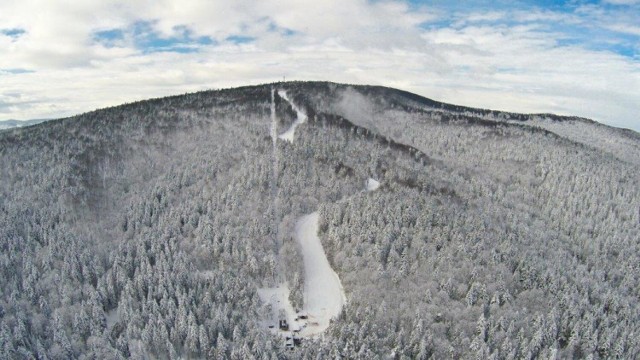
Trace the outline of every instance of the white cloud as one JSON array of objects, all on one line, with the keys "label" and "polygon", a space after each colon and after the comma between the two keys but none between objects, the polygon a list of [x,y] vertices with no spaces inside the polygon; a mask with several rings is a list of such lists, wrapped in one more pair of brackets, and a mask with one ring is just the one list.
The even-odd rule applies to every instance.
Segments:
[{"label": "white cloud", "polygon": [[608,28],[608,29],[619,32],[640,36],[640,26],[635,26],[627,24],[612,24],[605,27]]},{"label": "white cloud", "polygon": [[631,5],[640,4],[640,0],[606,0],[605,2],[610,4],[619,5]]},{"label": "white cloud", "polygon": [[[434,22],[442,20],[443,12],[426,8],[412,9],[402,2],[353,0],[309,2],[268,0],[255,3],[247,1],[160,1],[151,6],[145,1],[84,1],[79,4],[33,0],[0,4],[0,24],[7,28],[20,28],[26,31],[17,41],[0,35],[0,69],[30,69],[35,73],[0,73],[0,118],[36,118],[67,115],[130,101],[197,90],[276,81],[282,78],[377,84],[399,87],[439,100],[474,106],[526,112],[555,112],[589,117],[616,125],[640,129],[636,103],[640,103],[640,66],[637,60],[606,51],[589,50],[579,45],[559,46],[564,33],[548,29],[548,22],[579,23],[584,20],[585,15],[540,11],[500,11],[460,14],[454,16],[455,24],[447,26]],[[220,42],[214,46],[193,45],[200,51],[185,54],[166,52],[145,53],[135,47],[131,33],[115,46],[106,47],[94,41],[95,31],[117,29],[128,31],[138,21],[147,21],[160,36],[177,36],[177,26],[186,26],[197,36],[208,36]],[[256,40],[245,44],[234,44],[224,39],[233,35],[251,36]],[[593,20],[595,10],[582,8],[584,14]],[[423,27],[419,25],[431,21],[436,25]]]}]

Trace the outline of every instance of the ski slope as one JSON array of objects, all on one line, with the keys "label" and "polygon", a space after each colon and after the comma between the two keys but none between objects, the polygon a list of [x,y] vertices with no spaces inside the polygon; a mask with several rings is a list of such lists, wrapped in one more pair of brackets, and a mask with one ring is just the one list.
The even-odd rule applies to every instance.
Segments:
[{"label": "ski slope", "polygon": [[339,315],[346,300],[343,288],[339,277],[331,267],[329,263],[317,233],[318,229],[319,214],[315,212],[308,215],[303,216],[298,220],[295,230],[295,238],[299,245],[303,256],[305,274],[304,295],[304,310],[309,319],[307,323],[299,333],[303,336],[309,336],[320,333],[327,329],[331,320]]},{"label": "ski slope", "polygon": [[[304,266],[304,300],[303,311],[297,313],[291,304],[289,297],[290,291],[286,283],[281,283],[275,287],[258,289],[258,294],[265,307],[269,308],[269,314],[264,325],[273,332],[281,335],[286,339],[288,348],[295,345],[289,341],[295,337],[310,337],[321,333],[327,329],[331,321],[339,315],[346,300],[345,294],[340,279],[330,265],[318,236],[318,228],[319,214],[315,212],[299,218],[296,223],[294,235],[302,253]],[[288,102],[297,113],[297,118],[288,130],[276,138],[277,130],[277,121],[275,112],[274,91],[271,91],[271,122],[270,133],[272,138],[274,150],[274,178],[277,179],[277,138],[293,143],[296,127],[307,121],[307,115],[291,102],[284,90],[279,90],[278,95]],[[368,191],[375,190],[380,184],[376,181],[370,178],[366,185]],[[277,189],[273,187],[272,182],[273,201],[277,206]],[[286,326],[281,329],[279,325],[282,320],[286,320]],[[275,219],[279,218],[276,205]],[[284,278],[283,274],[279,274],[278,278]],[[276,248],[280,247],[276,240]]]},{"label": "ski slope", "polygon": [[293,143],[294,139],[295,131],[296,127],[306,122],[308,118],[306,114],[299,108],[288,98],[285,90],[279,90],[278,95],[289,103],[297,114],[297,118],[289,128],[283,133],[277,137],[281,139]]},{"label": "ski slope", "polygon": [[[274,288],[264,288],[258,289],[258,294],[264,305],[270,308],[270,313],[265,325],[274,332],[285,336],[291,336],[291,332],[298,332],[299,337],[310,337],[324,332],[329,326],[331,320],[337,318],[346,302],[346,297],[339,277],[331,267],[329,263],[317,233],[318,229],[319,214],[315,212],[299,218],[296,224],[294,236],[302,253],[304,265],[304,302],[303,311],[297,314],[290,302],[288,286],[284,283]],[[282,330],[278,328],[279,320],[286,319],[289,326],[288,330]]]}]

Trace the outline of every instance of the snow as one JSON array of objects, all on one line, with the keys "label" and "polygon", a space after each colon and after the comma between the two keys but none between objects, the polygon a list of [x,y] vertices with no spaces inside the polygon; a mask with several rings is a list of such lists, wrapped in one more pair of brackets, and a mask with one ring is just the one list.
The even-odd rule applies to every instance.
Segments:
[{"label": "snow", "polygon": [[[539,127],[540,127],[572,141],[577,142],[613,155],[619,159],[633,164],[640,165],[640,144],[635,136],[630,136],[624,133],[619,129],[599,124],[587,123],[579,120],[565,121],[557,121],[541,116],[536,116],[524,124]],[[520,121],[509,121],[509,123],[515,123],[520,124]]]},{"label": "snow", "polygon": [[295,131],[296,127],[306,122],[308,118],[306,114],[300,109],[288,98],[285,90],[279,90],[278,95],[289,103],[297,114],[297,118],[289,128],[289,129],[277,137],[281,139],[293,143]]},{"label": "snow", "polygon": [[117,308],[116,308],[109,311],[105,314],[107,328],[112,328],[120,319],[119,309]]},{"label": "snow", "polygon": [[[300,246],[303,257],[305,275],[304,294],[304,310],[298,313],[294,309],[289,299],[290,291],[286,283],[282,283],[275,287],[258,289],[258,294],[265,307],[269,308],[269,317],[265,320],[265,324],[273,333],[282,335],[286,340],[287,346],[294,346],[293,339],[300,337],[307,337],[319,334],[327,329],[331,320],[336,318],[341,312],[346,299],[340,279],[330,265],[319,238],[317,234],[319,217],[318,213],[314,212],[299,218],[296,224],[294,237]],[[297,118],[288,130],[276,137],[277,133],[277,122],[275,114],[274,89],[271,93],[271,126],[270,131],[274,148],[274,178],[277,178],[277,138],[293,143],[296,127],[307,121],[307,115],[289,100],[285,90],[279,90],[278,95],[288,102],[297,114]],[[375,190],[380,184],[376,181],[371,179],[367,184],[367,189]],[[289,328],[284,330],[279,327],[280,320],[286,320]],[[274,190],[274,203],[277,203],[277,190]]]},{"label": "snow", "polygon": [[216,275],[214,271],[209,270],[205,270],[203,271],[199,271],[195,274],[205,280],[210,280],[214,279]]},{"label": "snow", "polygon": [[[278,237],[278,228],[276,224],[278,219],[280,218],[278,202],[279,193],[277,184],[278,180],[279,157],[278,152],[277,141],[278,137],[277,130],[278,122],[277,124],[275,101],[275,91],[272,87],[271,92],[271,124],[270,133],[272,140],[273,163],[272,170],[272,177],[270,186],[271,188],[271,195],[273,207],[274,229],[276,246],[279,248]],[[280,270],[279,266],[278,271],[279,275],[282,275]]]},{"label": "snow", "polygon": [[330,265],[327,258],[317,233],[318,229],[319,214],[315,212],[299,218],[295,230],[295,237],[302,251],[305,272],[304,309],[309,318],[307,324],[300,332],[300,336],[311,336],[322,332],[328,328],[331,319],[335,319],[341,312],[346,299],[340,279]]},{"label": "snow", "polygon": [[[258,295],[265,306],[271,308],[271,317],[266,320],[265,327],[270,327],[274,333],[287,337],[291,336],[292,332],[300,331],[297,336],[302,337],[312,337],[325,331],[329,326],[331,320],[337,318],[346,302],[346,297],[339,277],[331,267],[329,263],[317,233],[318,229],[319,214],[315,212],[299,218],[296,224],[294,236],[300,247],[303,257],[305,277],[304,290],[304,303],[303,310],[297,313],[291,304],[289,298],[290,290],[286,284],[281,284],[276,287],[258,289]],[[279,330],[279,319],[286,319],[289,326],[288,330]],[[299,318],[303,315],[306,319]]]},{"label": "snow", "polygon": [[270,104],[271,119],[270,136],[272,137],[273,145],[274,149],[276,147],[277,137],[277,124],[276,113],[274,97],[274,89],[271,89],[271,106]]},{"label": "snow", "polygon": [[372,178],[369,178],[366,182],[366,191],[373,191],[379,188],[380,184],[380,182]]},{"label": "snow", "polygon": [[268,320],[268,325],[274,325],[274,331],[279,331],[278,326],[281,311],[284,312],[284,317],[290,326],[291,331],[299,329],[299,326],[295,320],[297,316],[295,311],[289,300],[289,296],[290,292],[288,286],[285,284],[280,284],[280,286],[273,288],[266,288],[258,289],[258,294],[263,303],[271,306],[273,318]]}]

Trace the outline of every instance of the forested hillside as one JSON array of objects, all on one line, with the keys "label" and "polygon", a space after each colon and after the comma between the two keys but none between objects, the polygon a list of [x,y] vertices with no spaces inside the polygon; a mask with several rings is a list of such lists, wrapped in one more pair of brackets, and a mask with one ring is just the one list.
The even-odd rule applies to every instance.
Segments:
[{"label": "forested hillside", "polygon": [[[613,129],[583,119],[505,113],[443,104],[395,89],[316,82],[291,82],[196,93],[138,102],[0,133],[0,359],[229,358],[235,359],[290,358],[436,359],[451,358],[632,358],[640,353],[640,161],[639,134]],[[268,315],[258,290],[287,282],[292,306],[300,309],[306,302],[304,253],[294,239],[299,218],[316,211],[319,218],[318,236],[330,265],[339,278],[347,300],[322,336],[309,336],[292,349],[263,325]],[[295,123],[295,134],[282,136]]]}]

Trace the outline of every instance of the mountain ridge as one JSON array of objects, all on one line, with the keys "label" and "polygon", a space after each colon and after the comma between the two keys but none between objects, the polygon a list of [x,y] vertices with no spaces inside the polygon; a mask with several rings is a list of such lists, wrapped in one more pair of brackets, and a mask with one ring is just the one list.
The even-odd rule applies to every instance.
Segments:
[{"label": "mountain ridge", "polygon": [[30,126],[51,120],[52,119],[39,119],[23,120],[7,119],[9,120],[4,120],[0,121],[0,130],[4,130],[16,127],[23,127]]},{"label": "mountain ridge", "polygon": [[406,98],[431,107],[434,109],[441,109],[456,113],[461,113],[468,112],[472,114],[476,117],[490,116],[496,118],[501,116],[510,118],[508,120],[525,122],[535,118],[545,118],[554,121],[562,122],[573,121],[578,121],[590,124],[596,124],[627,133],[640,139],[640,133],[632,129],[628,128],[617,127],[605,124],[592,119],[578,116],[568,115],[559,115],[552,113],[523,113],[472,107],[439,101],[414,93],[405,90],[379,85],[365,85],[338,83],[323,81],[298,81],[294,80],[285,82],[277,82],[226,88],[205,90],[189,93],[172,95],[135,101],[93,110],[63,118],[53,119],[48,118],[44,119],[19,120],[11,119],[0,121],[0,124],[8,124],[12,127],[22,124],[27,125],[32,125],[52,120],[58,120],[68,118],[72,118],[97,111],[144,103],[157,101],[165,99],[177,98],[191,94],[209,94],[219,92],[239,90],[244,88],[248,88],[268,86],[286,86],[286,84],[310,84],[314,85],[329,84],[352,87],[365,90],[372,89],[399,95]]},{"label": "mountain ridge", "polygon": [[[518,124],[551,132],[561,137],[608,153],[621,160],[640,165],[640,133],[631,129],[619,128],[600,123],[591,119],[574,116],[565,116],[543,113],[517,113],[495,110],[483,109],[445,103],[403,90],[383,86],[342,84],[323,81],[288,81],[215,90],[208,90],[192,93],[143,100],[91,111],[86,113],[73,116],[68,118],[73,118],[103,110],[145,104],[150,105],[155,102],[176,100],[183,96],[189,95],[196,96],[212,96],[220,92],[231,91],[241,91],[247,89],[275,86],[303,86],[310,89],[320,89],[324,92],[331,88],[356,89],[364,95],[369,94],[389,100],[389,105],[404,107],[413,111],[443,111],[446,119],[452,115],[464,116],[468,120],[494,127],[495,123],[508,124]],[[47,120],[35,120],[30,126]],[[243,99],[229,99],[228,101],[239,101]],[[623,142],[624,146],[618,146],[617,142]],[[302,96],[301,101],[307,101]],[[314,109],[308,109],[313,113]]]}]

